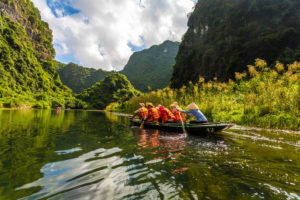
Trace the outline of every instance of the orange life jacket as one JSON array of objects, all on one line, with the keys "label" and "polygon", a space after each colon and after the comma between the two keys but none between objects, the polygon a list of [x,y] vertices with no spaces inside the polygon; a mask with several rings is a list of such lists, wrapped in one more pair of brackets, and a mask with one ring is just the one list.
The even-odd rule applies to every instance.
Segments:
[{"label": "orange life jacket", "polygon": [[153,121],[158,121],[159,117],[159,115],[158,110],[152,107],[153,108],[148,109],[148,119],[147,120],[148,122]]},{"label": "orange life jacket", "polygon": [[162,114],[160,110],[158,108],[157,110],[160,117],[158,118],[161,118]]},{"label": "orange life jacket", "polygon": [[147,115],[148,111],[149,110],[144,107],[143,106],[140,110],[139,116],[140,114],[140,119],[144,120]]},{"label": "orange life jacket", "polygon": [[180,113],[177,109],[173,109],[173,113],[175,117],[175,121],[180,121],[181,120],[180,117],[181,115],[182,121],[186,121],[186,119],[183,113]]},{"label": "orange life jacket", "polygon": [[180,113],[181,117],[184,122],[186,121],[185,114],[184,113]]}]

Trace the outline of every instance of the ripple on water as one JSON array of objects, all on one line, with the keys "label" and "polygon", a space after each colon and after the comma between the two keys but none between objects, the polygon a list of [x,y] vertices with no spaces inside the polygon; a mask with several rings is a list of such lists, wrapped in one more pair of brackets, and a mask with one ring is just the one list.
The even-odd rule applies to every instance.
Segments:
[{"label": "ripple on water", "polygon": [[[108,120],[101,113],[85,112],[71,112],[65,111],[66,115],[57,116],[50,113],[43,117],[38,117],[33,113],[31,117],[33,121],[24,121],[22,129],[17,130],[18,118],[0,114],[0,124],[7,121],[14,122],[10,127],[2,128],[0,145],[2,156],[0,162],[0,199],[15,199],[19,198],[28,199],[128,199],[242,199],[299,199],[300,189],[300,161],[299,156],[300,134],[295,133],[249,130],[237,130],[231,129],[221,133],[194,136],[189,134],[169,133],[161,131],[137,128],[131,129],[123,122],[127,120],[123,117],[120,124],[116,119]],[[53,126],[47,126],[50,120],[54,120]],[[29,119],[22,115],[18,121]]]},{"label": "ripple on water", "polygon": [[[255,142],[271,143],[276,144],[288,145],[289,146],[295,147],[299,149],[300,147],[300,142],[296,140],[296,142],[293,136],[298,137],[300,136],[298,134],[290,133],[289,138],[287,137],[286,136],[284,140],[280,137],[279,137],[276,135],[277,133],[263,132],[265,133],[257,133],[249,131],[241,132],[227,131],[225,131],[223,132],[233,137],[240,138],[244,138],[249,139]],[[272,145],[270,146],[278,147],[278,145]]]},{"label": "ripple on water", "polygon": [[61,150],[55,151],[58,155],[67,154],[69,154],[77,151],[81,151],[83,149],[79,147],[75,147],[77,148],[74,148],[66,150]]},{"label": "ripple on water", "polygon": [[[153,196],[154,199],[159,196],[159,192],[152,191],[153,183],[150,181],[155,179],[157,173],[150,170],[147,165],[163,161],[160,159],[156,159],[143,163],[143,156],[134,156],[130,158],[122,158],[119,154],[123,151],[119,148],[105,149],[101,148],[82,155],[77,158],[47,164],[42,167],[41,171],[44,175],[44,177],[38,180],[18,188],[17,190],[27,189],[38,186],[42,187],[42,190],[30,196],[21,199],[39,199],[43,198],[66,199],[79,199],[83,198],[92,199],[96,199],[100,196],[104,199],[118,199],[136,197],[146,195]],[[159,186],[163,192],[165,187],[160,186]],[[173,186],[169,184],[168,188],[172,188]]]}]

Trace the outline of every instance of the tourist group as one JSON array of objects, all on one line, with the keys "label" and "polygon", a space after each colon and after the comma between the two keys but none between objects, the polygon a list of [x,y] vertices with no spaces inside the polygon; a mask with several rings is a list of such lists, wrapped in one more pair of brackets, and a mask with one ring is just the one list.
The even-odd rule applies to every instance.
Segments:
[{"label": "tourist group", "polygon": [[147,102],[146,105],[144,103],[140,103],[140,108],[134,112],[133,118],[135,117],[139,117],[141,121],[154,122],[168,123],[172,123],[181,122],[179,121],[185,122],[186,120],[185,114],[187,114],[191,116],[194,120],[189,122],[192,123],[206,123],[207,121],[206,117],[203,114],[199,109],[199,107],[194,103],[192,103],[186,107],[189,111],[185,111],[181,109],[177,102],[172,103],[169,108],[165,107],[166,106],[159,105],[156,107],[151,103]]}]

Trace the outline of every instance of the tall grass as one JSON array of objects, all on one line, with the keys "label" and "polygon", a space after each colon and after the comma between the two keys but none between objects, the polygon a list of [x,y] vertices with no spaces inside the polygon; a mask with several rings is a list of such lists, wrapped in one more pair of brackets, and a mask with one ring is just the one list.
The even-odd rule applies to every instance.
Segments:
[{"label": "tall grass", "polygon": [[133,98],[119,106],[116,105],[109,107],[129,113],[137,109],[139,102],[151,102],[156,105],[161,104],[167,106],[176,100],[183,109],[191,102],[195,102],[210,121],[228,121],[239,124],[272,128],[289,129],[299,130],[300,124],[300,112],[299,108],[300,102],[300,95],[299,91],[300,79],[300,63],[298,62],[285,66],[278,62],[272,70],[264,60],[256,59],[255,64],[248,66],[248,71],[243,73],[235,73],[236,81],[230,80],[227,82],[219,82],[216,77],[213,81],[206,81],[200,76],[198,83],[191,83],[179,89],[173,89],[167,88],[160,90],[149,92]]}]

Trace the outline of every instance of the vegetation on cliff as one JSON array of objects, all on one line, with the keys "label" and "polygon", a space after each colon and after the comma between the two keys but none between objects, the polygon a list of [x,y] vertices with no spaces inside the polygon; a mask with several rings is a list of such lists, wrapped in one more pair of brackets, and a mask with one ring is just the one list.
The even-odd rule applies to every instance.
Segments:
[{"label": "vegetation on cliff", "polygon": [[154,90],[164,88],[169,85],[171,76],[173,71],[172,67],[175,62],[175,57],[178,51],[179,43],[170,41],[166,41],[159,45],[155,45],[148,49],[139,52],[135,52],[130,58],[127,64],[124,68],[120,73],[126,75],[136,89],[144,92],[149,91],[150,88]]},{"label": "vegetation on cliff", "polygon": [[105,70],[99,69],[98,70],[91,68],[86,68],[73,63],[68,63],[70,64],[65,65],[61,63],[57,62],[57,71],[60,76],[62,83],[70,88],[75,93],[81,93],[83,90],[88,88],[95,84],[95,83],[100,81],[104,79],[107,75],[112,73],[114,72],[103,71]]},{"label": "vegetation on cliff", "polygon": [[1,12],[0,15],[0,93],[0,107],[12,107],[21,106],[25,104],[39,108],[47,108],[61,106],[81,108],[84,104],[72,96],[71,90],[62,84],[56,69],[53,59],[55,52],[52,43],[52,33],[47,24],[41,20],[39,12],[34,6],[31,1],[21,0],[0,1]]},{"label": "vegetation on cliff", "polygon": [[188,85],[178,89],[172,89],[168,88],[143,94],[128,101],[123,104],[123,111],[129,113],[134,111],[138,107],[138,103],[150,101],[156,105],[160,104],[167,106],[176,100],[182,108],[192,102],[196,102],[199,106],[200,110],[205,114],[210,121],[229,121],[239,124],[266,127],[285,129],[291,129],[300,130],[300,63],[298,62],[285,66],[278,62],[275,67],[275,69],[271,69],[263,60],[257,59],[254,66],[248,66],[248,73],[235,73],[236,81],[221,82],[216,79],[212,81],[205,82],[205,78],[201,77],[194,85],[191,81]]},{"label": "vegetation on cliff", "polygon": [[98,82],[90,88],[86,89],[82,93],[78,95],[78,98],[83,100],[83,101],[87,102],[90,108],[103,109],[105,109],[107,105],[108,105],[113,102],[120,103],[128,100],[131,98],[140,94],[140,92],[136,90],[135,89],[130,82],[126,77],[126,76],[118,73],[114,73],[109,75],[102,81]]},{"label": "vegetation on cliff", "polygon": [[189,81],[196,83],[201,75],[207,80],[212,80],[215,76],[224,81],[230,78],[234,78],[234,72],[243,72],[248,64],[258,57],[264,59],[273,66],[278,60],[285,64],[300,60],[300,0],[263,0],[257,1],[241,0],[237,1],[231,0],[227,1],[219,0],[198,0],[194,11],[191,15],[188,22],[188,30],[184,36],[177,55],[174,70],[171,81],[171,87],[178,88],[189,83]]}]

